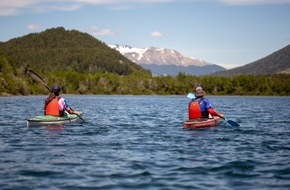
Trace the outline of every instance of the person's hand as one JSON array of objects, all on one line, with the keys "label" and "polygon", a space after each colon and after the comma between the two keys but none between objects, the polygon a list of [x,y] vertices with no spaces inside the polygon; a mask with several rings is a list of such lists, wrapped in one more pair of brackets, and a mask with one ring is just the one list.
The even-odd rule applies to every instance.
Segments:
[{"label": "person's hand", "polygon": [[72,111],[72,115],[73,114],[79,115],[78,114],[76,111]]},{"label": "person's hand", "polygon": [[69,114],[74,114],[78,115],[78,113],[71,109],[67,112],[69,112]]},{"label": "person's hand", "polygon": [[219,114],[220,119],[221,118],[224,118],[224,114]]}]

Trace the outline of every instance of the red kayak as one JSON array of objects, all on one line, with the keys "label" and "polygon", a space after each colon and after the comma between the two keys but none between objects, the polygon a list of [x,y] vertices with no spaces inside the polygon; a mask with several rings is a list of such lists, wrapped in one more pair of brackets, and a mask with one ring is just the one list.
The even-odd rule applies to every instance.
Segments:
[{"label": "red kayak", "polygon": [[196,119],[188,120],[183,123],[184,127],[185,128],[192,129],[201,128],[212,127],[218,125],[220,122],[220,117],[215,116],[212,118],[200,118]]}]

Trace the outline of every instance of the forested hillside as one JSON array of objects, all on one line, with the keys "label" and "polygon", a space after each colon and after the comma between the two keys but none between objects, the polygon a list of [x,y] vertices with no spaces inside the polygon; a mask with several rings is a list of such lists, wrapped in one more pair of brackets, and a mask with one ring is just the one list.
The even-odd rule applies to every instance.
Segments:
[{"label": "forested hillside", "polygon": [[26,77],[22,76],[19,75],[16,70],[16,67],[12,66],[14,65],[12,60],[2,55],[1,51],[0,54],[0,96],[7,95],[17,95],[21,94],[22,95],[26,95],[30,93],[29,90],[29,86],[26,82]]},{"label": "forested hillside", "polygon": [[[197,86],[201,85],[208,95],[275,95],[290,96],[290,75],[283,74],[275,75],[261,75],[257,76],[251,75],[244,75],[233,77],[207,76],[199,77],[180,73],[176,77],[168,76],[162,76],[154,77],[147,73],[139,71],[129,75],[120,75],[112,73],[81,73],[73,71],[60,71],[56,72],[40,72],[38,73],[44,80],[46,84],[50,87],[56,82],[61,85],[63,93],[76,94],[120,94],[143,95],[185,95],[193,90]],[[25,72],[21,73],[17,72],[12,60],[0,54],[0,96],[15,95],[31,95],[48,94],[47,89],[42,85],[32,80]]]},{"label": "forested hillside", "polygon": [[15,67],[24,70],[24,68],[29,67],[37,71],[49,72],[60,71],[73,71],[81,73],[111,72],[122,75],[131,74],[135,71],[146,71],[141,67],[126,58],[117,51],[112,49],[103,43],[88,34],[74,30],[68,31],[61,27],[50,29],[40,33],[34,33],[21,37],[12,39],[6,42],[0,44],[0,51],[6,56],[11,57],[14,61]]},{"label": "forested hillside", "polygon": [[220,76],[227,76],[246,75],[250,75],[248,74],[256,75],[277,74],[281,73],[290,74],[290,45],[287,46],[263,58],[249,64],[239,67],[224,71],[220,71],[215,73],[213,73],[213,75]]},{"label": "forested hillside", "polygon": [[176,76],[159,76],[155,77],[149,72],[125,58],[121,54],[95,39],[87,34],[81,33],[77,31],[67,31],[62,28],[56,28],[14,39],[0,44],[0,96],[15,95],[31,95],[48,94],[47,89],[37,82],[33,81],[26,73],[26,69],[32,69],[41,76],[50,88],[56,81],[62,88],[62,92],[72,94],[122,94],[145,95],[185,95],[193,90],[197,86],[202,86],[208,95],[277,95],[290,96],[290,75],[281,73],[272,75],[243,75],[230,77],[216,76],[203,76],[199,77],[180,73]]}]

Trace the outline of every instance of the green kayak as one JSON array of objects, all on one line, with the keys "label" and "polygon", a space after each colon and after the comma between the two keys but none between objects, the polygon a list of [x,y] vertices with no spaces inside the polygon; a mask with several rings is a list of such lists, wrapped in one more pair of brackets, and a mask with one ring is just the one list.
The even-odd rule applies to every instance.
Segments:
[{"label": "green kayak", "polygon": [[80,112],[79,111],[77,116],[76,114],[68,114],[68,112],[65,116],[61,117],[46,115],[42,115],[36,116],[32,118],[27,119],[27,127],[36,126],[56,125],[67,124],[78,120],[79,119],[78,115],[80,116],[83,114]]}]

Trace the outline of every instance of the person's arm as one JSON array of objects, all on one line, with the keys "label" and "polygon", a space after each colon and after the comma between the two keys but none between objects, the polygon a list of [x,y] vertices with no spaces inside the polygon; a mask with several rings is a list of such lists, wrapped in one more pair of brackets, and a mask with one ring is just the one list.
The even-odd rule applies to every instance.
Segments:
[{"label": "person's arm", "polygon": [[211,114],[213,116],[217,116],[222,118],[225,116],[221,113],[216,112],[213,108],[209,108],[211,109],[208,109],[209,114]]},{"label": "person's arm", "polygon": [[208,100],[210,99],[206,99],[206,106],[209,113],[210,114],[213,116],[217,116],[222,118],[225,116],[223,114],[218,112],[214,110],[210,101]]},{"label": "person's arm", "polygon": [[64,99],[63,103],[64,101],[64,109],[70,114],[79,114],[72,109],[72,107],[71,109],[67,103],[68,102]]},{"label": "person's arm", "polygon": [[213,107],[209,99],[208,98],[204,98],[205,106],[207,110],[212,108]]},{"label": "person's arm", "polygon": [[75,115],[79,114],[73,110],[69,107],[69,110],[67,110],[69,114],[77,114]]}]

